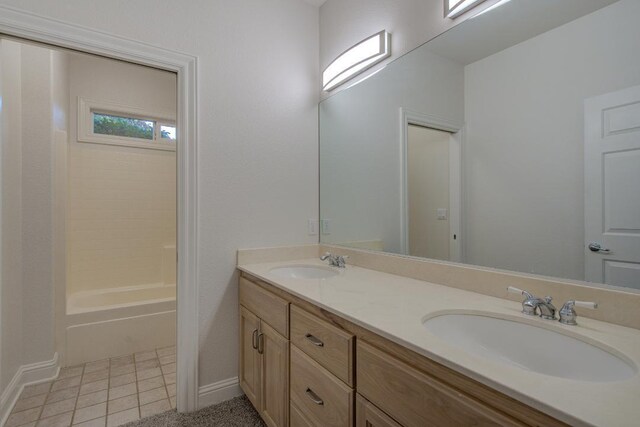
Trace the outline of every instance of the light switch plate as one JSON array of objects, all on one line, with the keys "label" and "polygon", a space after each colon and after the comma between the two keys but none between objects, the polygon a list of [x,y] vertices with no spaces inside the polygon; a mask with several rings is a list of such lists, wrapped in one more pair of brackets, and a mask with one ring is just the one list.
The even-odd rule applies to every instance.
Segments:
[{"label": "light switch plate", "polygon": [[332,233],[331,232],[330,219],[321,219],[320,222],[321,233],[324,235],[328,235]]},{"label": "light switch plate", "polygon": [[308,235],[313,236],[318,235],[319,221],[316,219],[308,219]]},{"label": "light switch plate", "polygon": [[448,209],[444,208],[438,208],[437,211],[437,219],[440,220],[446,220],[447,218],[447,213]]}]

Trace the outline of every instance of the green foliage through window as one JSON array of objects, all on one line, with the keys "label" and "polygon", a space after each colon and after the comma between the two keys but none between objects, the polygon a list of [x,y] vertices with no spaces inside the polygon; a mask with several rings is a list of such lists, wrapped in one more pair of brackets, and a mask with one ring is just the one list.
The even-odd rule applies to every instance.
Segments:
[{"label": "green foliage through window", "polygon": [[93,132],[96,134],[110,135],[124,137],[137,138],[149,140],[154,140],[154,122],[152,121],[130,118],[98,113],[93,113]]},{"label": "green foliage through window", "polygon": [[176,138],[176,126],[162,125],[160,127],[161,138],[166,139],[175,140]]}]

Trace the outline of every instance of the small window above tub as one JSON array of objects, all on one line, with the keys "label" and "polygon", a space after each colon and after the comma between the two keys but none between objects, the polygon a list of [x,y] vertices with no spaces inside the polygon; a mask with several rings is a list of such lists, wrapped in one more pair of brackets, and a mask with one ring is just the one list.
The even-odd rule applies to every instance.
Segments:
[{"label": "small window above tub", "polygon": [[93,134],[114,136],[149,140],[153,140],[154,136],[155,121],[140,119],[132,117],[128,117],[96,112],[92,112],[93,120]]},{"label": "small window above tub", "polygon": [[167,112],[152,112],[133,107],[126,106],[108,102],[90,100],[83,98],[78,98],[78,141],[83,142],[125,146],[160,150],[175,151],[177,132],[174,119]]},{"label": "small window above tub", "polygon": [[459,16],[477,6],[486,0],[444,0],[444,13],[445,17],[453,19]]},{"label": "small window above tub", "polygon": [[160,132],[160,138],[164,141],[168,143],[172,143],[175,144],[176,138],[176,134],[177,130],[175,126],[176,125],[162,124],[162,122],[159,126]]}]

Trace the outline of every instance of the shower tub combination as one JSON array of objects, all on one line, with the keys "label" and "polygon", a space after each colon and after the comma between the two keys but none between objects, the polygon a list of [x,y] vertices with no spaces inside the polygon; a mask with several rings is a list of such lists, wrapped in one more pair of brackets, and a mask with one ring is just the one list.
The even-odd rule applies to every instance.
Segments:
[{"label": "shower tub combination", "polygon": [[[66,305],[66,341],[65,364],[68,366],[174,345],[176,341],[176,283],[160,283],[155,284],[104,289],[78,292],[68,295]],[[175,246],[166,246],[163,263],[166,266],[169,259],[175,261]],[[173,271],[163,275],[166,281],[175,281],[175,264],[169,261],[168,265],[173,266]]]}]

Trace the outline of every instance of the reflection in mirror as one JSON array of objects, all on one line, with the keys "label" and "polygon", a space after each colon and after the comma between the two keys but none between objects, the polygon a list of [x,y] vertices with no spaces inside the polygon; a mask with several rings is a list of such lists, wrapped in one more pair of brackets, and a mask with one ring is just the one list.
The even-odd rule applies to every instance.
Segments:
[{"label": "reflection in mirror", "polygon": [[362,82],[320,103],[320,214],[324,224],[321,242],[544,275],[640,289],[640,55],[640,0],[515,0],[468,20],[399,59]]}]

